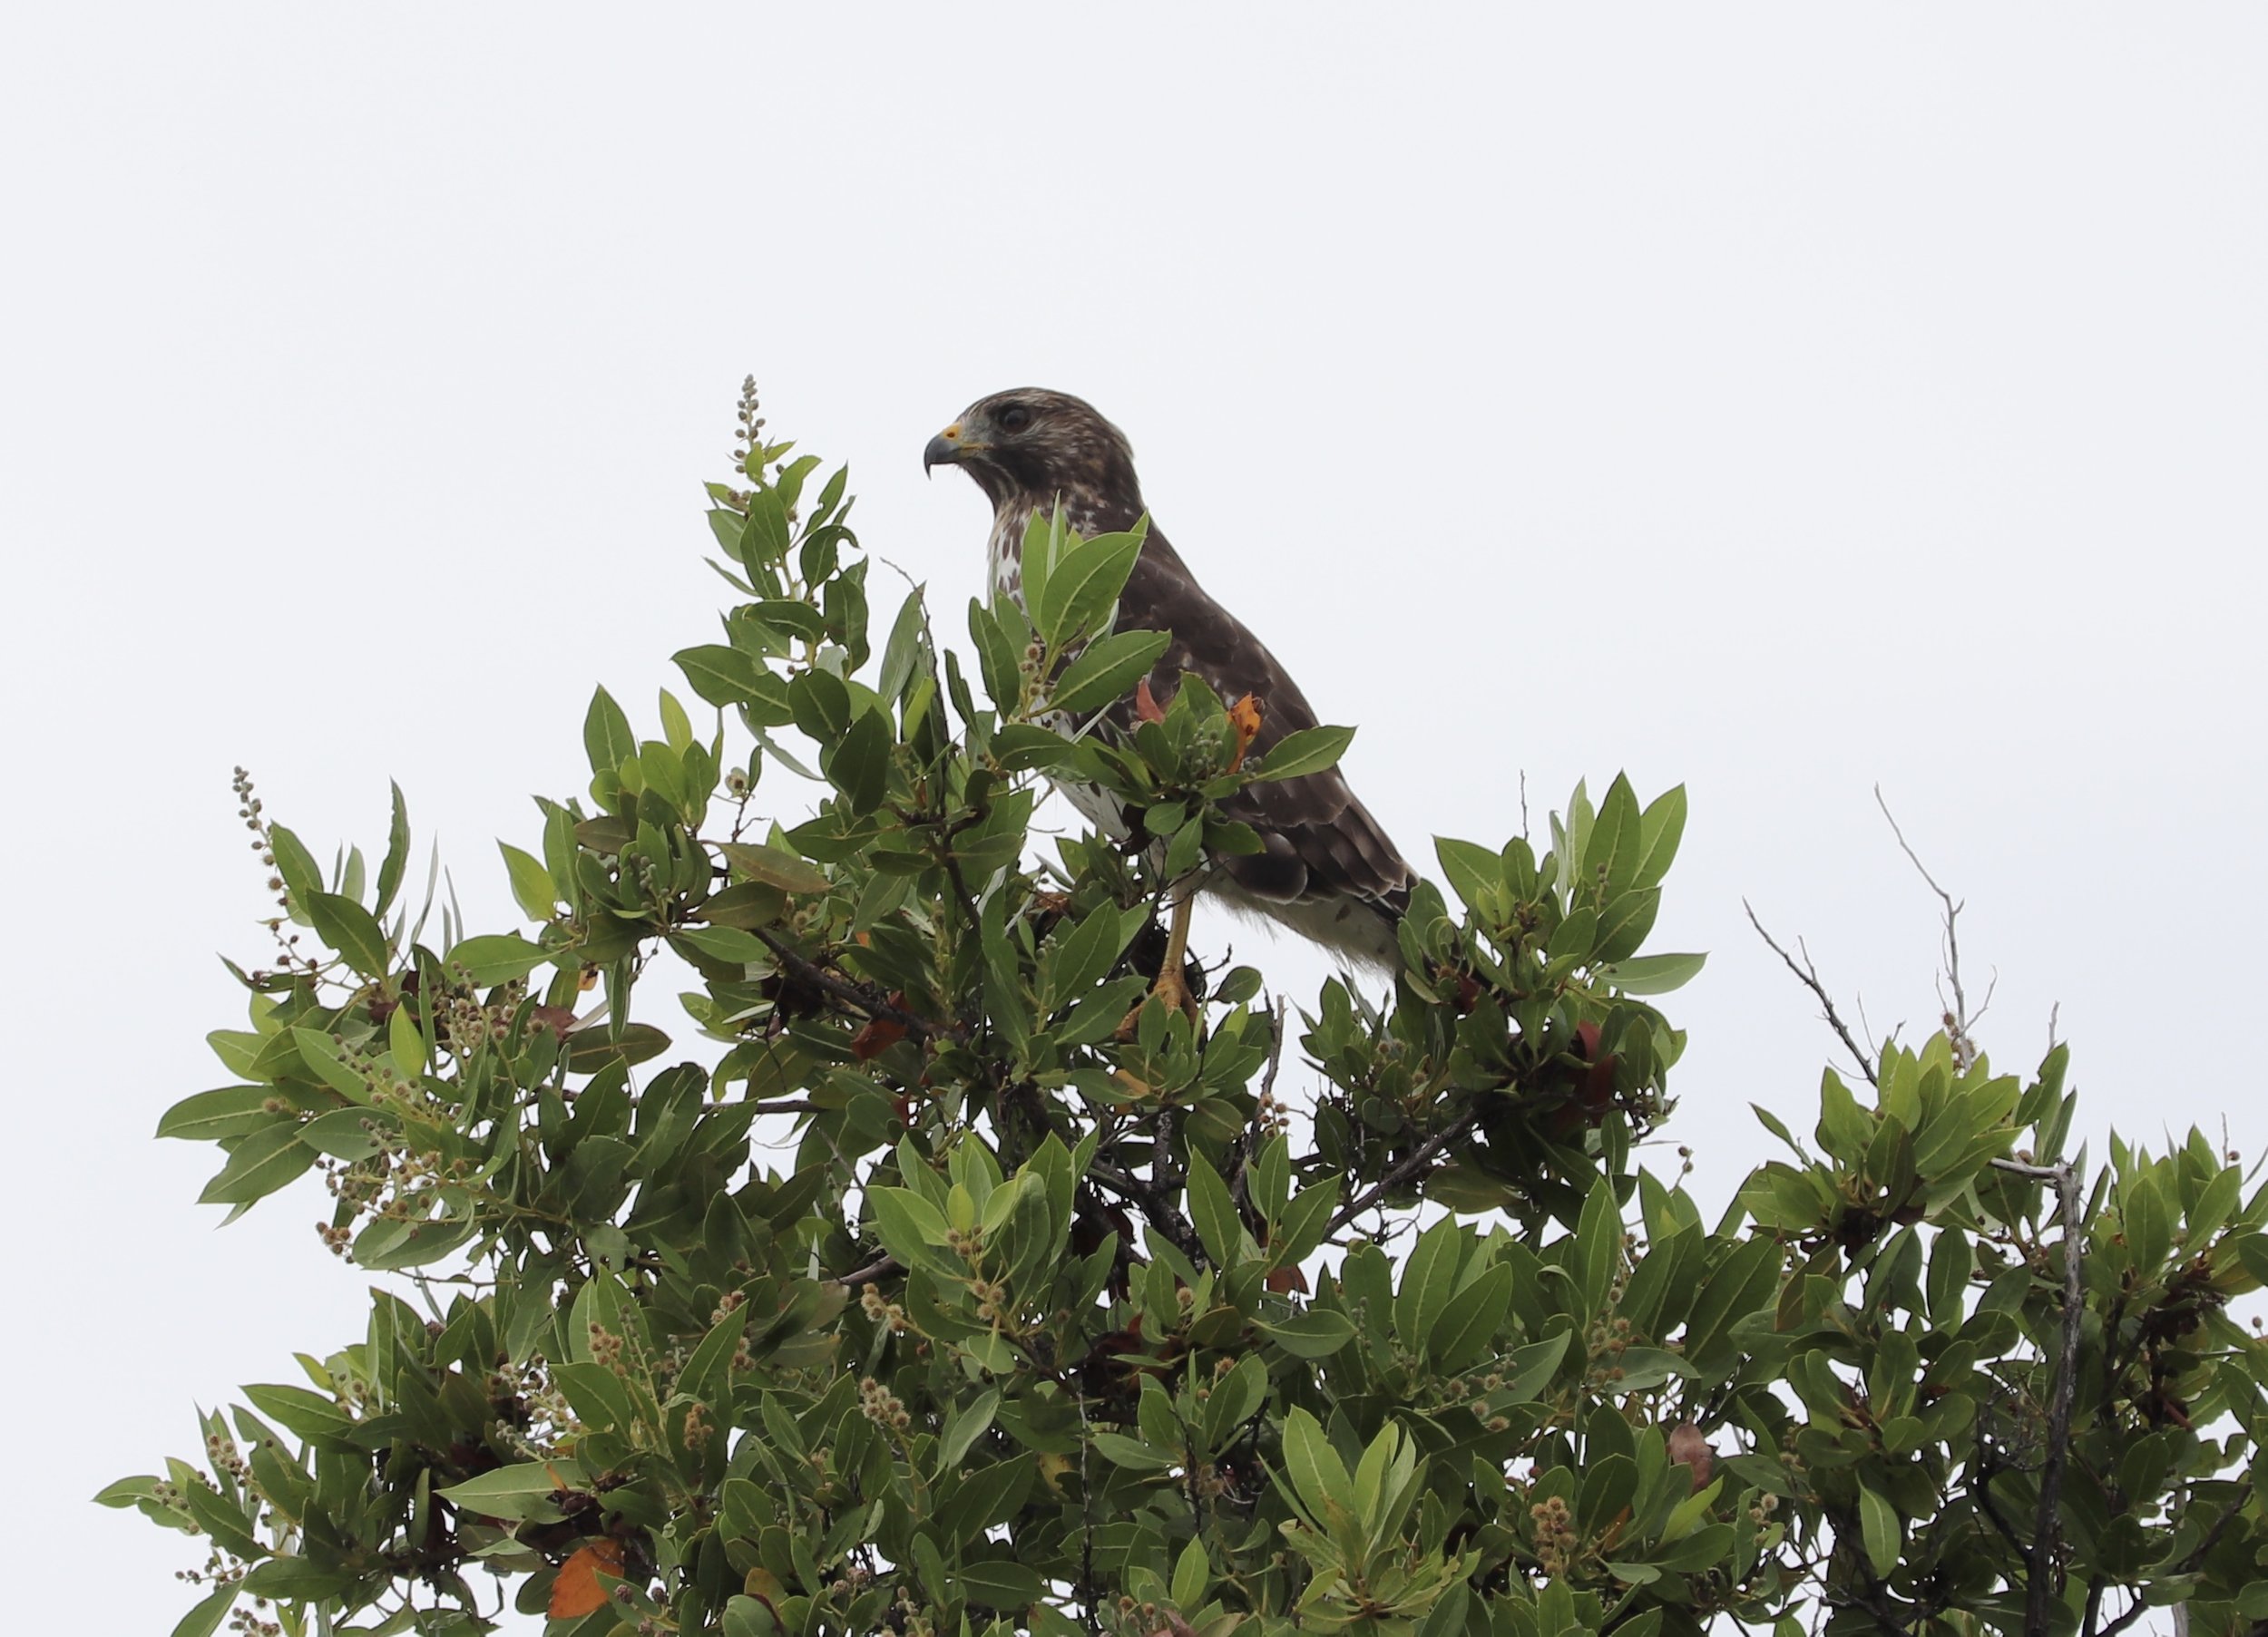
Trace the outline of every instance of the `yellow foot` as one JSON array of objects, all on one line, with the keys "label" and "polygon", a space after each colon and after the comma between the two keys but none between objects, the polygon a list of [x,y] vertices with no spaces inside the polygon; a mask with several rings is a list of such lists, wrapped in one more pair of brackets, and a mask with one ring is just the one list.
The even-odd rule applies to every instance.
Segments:
[{"label": "yellow foot", "polygon": [[1201,1031],[1204,1023],[1202,1008],[1189,990],[1181,969],[1178,966],[1163,970],[1147,997],[1130,1009],[1114,1032],[1114,1038],[1120,1045],[1136,1039],[1144,1008],[1154,999],[1161,1001],[1169,1008],[1179,1010]]}]

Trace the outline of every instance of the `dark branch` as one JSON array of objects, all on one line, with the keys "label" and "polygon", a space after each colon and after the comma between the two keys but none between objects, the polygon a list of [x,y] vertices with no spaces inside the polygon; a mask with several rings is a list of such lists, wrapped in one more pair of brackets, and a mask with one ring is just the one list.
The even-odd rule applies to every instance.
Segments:
[{"label": "dark branch", "polygon": [[836,1278],[831,1281],[853,1290],[904,1272],[903,1265],[893,1257],[886,1254],[848,1273]]},{"label": "dark branch", "polygon": [[895,1023],[918,1040],[927,1040],[951,1032],[890,1002],[868,989],[820,967],[767,929],[755,928],[756,934],[797,979],[857,1009],[862,1015]]},{"label": "dark branch", "polygon": [[1326,1236],[1336,1232],[1390,1194],[1424,1171],[1449,1145],[1470,1130],[1479,1118],[1479,1105],[1477,1100],[1389,1171],[1385,1176],[1340,1210],[1326,1228]]},{"label": "dark branch", "polygon": [[1207,1261],[1201,1242],[1188,1222],[1171,1202],[1171,1196],[1127,1170],[1097,1162],[1089,1165],[1087,1176],[1139,1206],[1149,1222],[1193,1262]]}]

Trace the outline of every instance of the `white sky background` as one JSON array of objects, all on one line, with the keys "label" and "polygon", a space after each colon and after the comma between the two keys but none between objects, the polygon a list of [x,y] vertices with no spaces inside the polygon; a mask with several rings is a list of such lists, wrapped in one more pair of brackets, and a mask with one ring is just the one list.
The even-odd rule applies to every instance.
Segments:
[{"label": "white sky background", "polygon": [[[623,10],[129,6],[19,8],[0,36],[0,537],[6,548],[14,1075],[16,1482],[7,1505],[73,1575],[100,1574],[109,1630],[169,1630],[195,1545],[78,1498],[197,1442],[191,1412],[360,1333],[364,1285],[308,1229],[328,1202],[307,1181],[221,1235],[194,1200],[217,1153],[146,1138],[168,1103],[227,1078],[200,1041],[243,1013],[213,951],[259,962],[264,895],[227,786],[235,761],[322,857],[343,837],[381,849],[389,775],[477,921],[515,921],[493,838],[534,844],[530,794],[580,787],[582,708],[602,679],[649,733],[670,653],[715,630],[699,481],[726,474],[734,390],[754,370],[775,432],[852,467],[865,542],[929,583],[945,632],[979,581],[985,508],[960,474],[921,482],[922,443],[979,394],[1033,383],[1088,395],[1131,434],[1155,515],[1203,578],[1290,663],[1327,719],[1361,722],[1350,774],[1403,848],[1430,872],[1433,833],[1498,843],[1585,777],[1689,786],[1693,819],[1654,944],[1712,951],[1705,977],[1665,1004],[1694,1038],[1674,1083],[1707,1210],[1773,1147],[1745,1106],[1761,1100],[1807,1130],[1831,1038],[1740,914],[1744,895],[1882,1028],[1931,1027],[1936,907],[1872,808],[1878,780],[1939,879],[1963,897],[1970,975],[2000,979],[1983,1036],[2003,1067],[2029,1068],[2059,1002],[2089,1130],[2149,1141],[2201,1122],[2256,1155],[2263,1124],[2248,1067],[2263,979],[2262,551],[2268,511],[2268,12],[2209,6],[1443,8],[1388,25],[1374,9],[905,7]],[[1322,961],[1220,921],[1203,929],[1311,997]]]}]

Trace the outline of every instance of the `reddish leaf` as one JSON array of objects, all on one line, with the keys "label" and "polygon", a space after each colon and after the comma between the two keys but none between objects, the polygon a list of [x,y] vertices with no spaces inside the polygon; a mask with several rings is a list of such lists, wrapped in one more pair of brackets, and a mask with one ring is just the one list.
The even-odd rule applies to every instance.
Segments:
[{"label": "reddish leaf", "polygon": [[547,1613],[553,1619],[583,1617],[604,1606],[609,1599],[598,1578],[601,1574],[618,1578],[622,1576],[623,1553],[620,1541],[601,1537],[587,1544],[570,1555],[562,1567],[551,1593]]},{"label": "reddish leaf", "polygon": [[1308,1293],[1310,1287],[1303,1270],[1297,1264],[1290,1264],[1269,1271],[1264,1281],[1265,1287],[1271,1291]]},{"label": "reddish leaf", "polygon": [[1146,674],[1138,682],[1135,697],[1136,714],[1139,720],[1152,722],[1162,721],[1166,713],[1157,701],[1149,687],[1149,677]]}]

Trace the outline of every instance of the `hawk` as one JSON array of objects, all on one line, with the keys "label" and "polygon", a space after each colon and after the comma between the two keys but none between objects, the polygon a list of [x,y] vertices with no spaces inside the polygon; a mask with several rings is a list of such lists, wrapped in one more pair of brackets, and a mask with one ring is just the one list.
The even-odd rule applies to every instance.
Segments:
[{"label": "hawk", "polygon": [[[1268,917],[1353,963],[1390,972],[1399,967],[1396,931],[1417,876],[1335,767],[1322,772],[1250,785],[1222,804],[1224,813],[1254,827],[1264,845],[1257,854],[1214,856],[1203,886],[1235,909]],[[1131,529],[1147,513],[1127,437],[1086,402],[1063,393],[1021,387],[981,398],[926,445],[924,465],[956,464],[970,475],[995,508],[988,548],[992,584],[1022,604],[1021,555],[1029,521],[1062,508],[1066,524],[1083,537]],[[1198,676],[1227,701],[1252,696],[1262,714],[1254,749],[1262,753],[1293,731],[1316,726],[1317,716],[1286,669],[1238,619],[1209,596],[1153,521],[1119,603],[1118,628],[1170,631],[1173,639],[1147,679],[1154,700],[1168,702],[1185,673]],[[1132,696],[1105,712],[1100,732],[1129,736],[1137,708]],[[1172,956],[1162,970],[1178,977],[1190,897],[1184,892],[1176,905]]]}]

